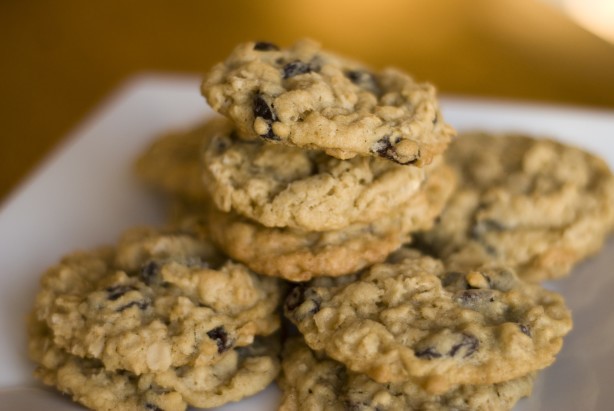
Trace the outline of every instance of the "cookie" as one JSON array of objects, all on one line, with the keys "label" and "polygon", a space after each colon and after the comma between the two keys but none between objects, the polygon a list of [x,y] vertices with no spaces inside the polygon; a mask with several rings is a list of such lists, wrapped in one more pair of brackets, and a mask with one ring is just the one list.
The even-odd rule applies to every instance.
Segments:
[{"label": "cookie", "polygon": [[347,370],[342,364],[309,349],[299,337],[285,343],[282,365],[282,373],[278,381],[283,393],[279,411],[316,411],[377,410],[382,411],[405,410],[440,411],[456,410],[461,411],[475,411],[510,410],[520,398],[530,395],[534,379],[534,374],[492,385],[461,385],[441,395],[430,394],[411,382],[382,384],[376,382],[365,375]]},{"label": "cookie", "polygon": [[561,296],[539,286],[522,282],[511,269],[503,267],[463,272],[446,271],[442,262],[409,250],[404,250],[405,255],[390,263],[377,264],[365,272],[337,284],[334,279],[317,279],[311,284],[296,286],[286,300],[285,307],[286,316],[298,327],[311,349],[324,351],[332,358],[343,363],[352,371],[366,374],[379,383],[412,381],[431,393],[442,393],[460,384],[480,385],[494,384],[523,376],[552,364],[562,345],[562,338],[571,328],[571,316]]},{"label": "cookie", "polygon": [[214,66],[204,79],[201,89],[210,106],[236,123],[240,137],[249,140],[261,138],[267,141],[323,150],[328,154],[341,159],[348,159],[358,155],[379,156],[400,164],[427,165],[444,150],[454,134],[453,129],[443,121],[433,87],[425,83],[418,83],[402,71],[390,68],[379,71],[373,71],[361,64],[322,50],[317,43],[305,39],[284,50],[271,43],[251,42],[239,45],[224,62]]},{"label": "cookie", "polygon": [[51,330],[45,323],[33,321],[30,326],[30,337],[29,348],[30,356],[38,364],[34,375],[47,385],[54,386],[80,403],[91,409],[108,411],[123,410],[163,410],[168,411],[185,410],[188,405],[200,407],[213,407],[236,401],[259,392],[272,382],[279,370],[278,350],[279,344],[273,341],[262,341],[259,336],[251,346],[234,348],[220,361],[213,365],[188,367],[167,370],[159,374],[146,374],[136,375],[126,370],[108,371],[99,360],[88,358],[81,358],[71,354],[54,344]]},{"label": "cookie", "polygon": [[464,269],[494,262],[514,267],[522,278],[533,282],[562,277],[568,273],[576,262],[598,251],[614,225],[614,178],[606,163],[597,157],[579,149],[546,139],[536,139],[521,135],[493,135],[482,133],[466,134],[453,143],[446,153],[447,161],[460,172],[460,183],[449,204],[434,228],[419,239],[437,257],[444,259],[452,269]]},{"label": "cookie", "polygon": [[221,360],[231,348],[250,345],[256,335],[268,335],[280,327],[277,309],[281,294],[280,285],[275,279],[260,277],[243,266],[221,257],[205,240],[185,231],[172,231],[138,228],[127,232],[116,247],[70,254],[44,274],[35,305],[36,318],[46,323],[53,333],[53,343],[77,356],[101,360],[107,370],[126,370],[136,374],[163,372],[172,368],[213,364]]},{"label": "cookie", "polygon": [[155,376],[155,382],[166,389],[173,390],[181,394],[187,403],[196,407],[208,408],[220,406],[229,402],[233,402],[252,395],[265,389],[277,376],[280,370],[280,363],[279,359],[280,345],[277,335],[266,337],[257,337],[251,345],[243,347],[237,347],[219,362],[211,366],[205,366],[189,368],[168,370]]},{"label": "cookie", "polygon": [[[226,254],[261,274],[282,278],[292,281],[305,281],[316,276],[338,276],[352,273],[374,263],[383,261],[390,253],[409,240],[410,232],[430,227],[443,208],[456,183],[455,174],[447,166],[443,165],[434,170],[417,193],[395,214],[381,217],[374,222],[366,224],[356,224],[337,230],[319,232],[285,228],[269,228],[233,213],[224,213],[213,207],[200,207],[206,210],[203,223],[212,239]],[[203,221],[192,216],[194,222]]]},{"label": "cookie", "polygon": [[225,134],[233,127],[224,119],[217,117],[206,121],[188,130],[169,133],[156,138],[139,156],[134,167],[137,177],[146,184],[163,192],[187,198],[196,201],[200,201],[206,198],[207,194],[202,181],[200,159],[203,144],[218,133]]},{"label": "cookie", "polygon": [[252,219],[267,227],[288,227],[311,231],[327,231],[340,229],[356,223],[368,223],[395,211],[419,190],[426,175],[425,168],[406,167],[375,157],[355,157],[349,160],[340,160],[329,156],[319,150],[306,150],[295,147],[268,144],[260,141],[242,141],[237,136],[217,134],[208,144],[203,154],[203,178],[211,196],[220,210],[227,212],[232,211]]}]

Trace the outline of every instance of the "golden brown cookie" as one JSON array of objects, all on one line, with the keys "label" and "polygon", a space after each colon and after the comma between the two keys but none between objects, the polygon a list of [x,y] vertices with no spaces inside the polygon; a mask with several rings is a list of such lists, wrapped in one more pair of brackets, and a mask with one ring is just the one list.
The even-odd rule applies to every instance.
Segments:
[{"label": "golden brown cookie", "polygon": [[137,177],[148,185],[164,192],[196,201],[201,201],[206,198],[207,194],[202,180],[200,159],[203,145],[211,138],[219,133],[226,134],[232,127],[228,121],[219,117],[214,117],[190,129],[163,134],[155,139],[140,155],[134,166]]},{"label": "golden brown cookie", "polygon": [[136,228],[127,232],[116,247],[70,254],[44,274],[35,305],[36,319],[46,324],[52,332],[54,344],[73,355],[100,360],[107,371],[126,370],[135,374],[160,373],[177,367],[209,365],[221,361],[230,349],[251,344],[256,335],[269,335],[279,327],[278,305],[281,294],[280,284],[275,279],[258,276],[243,265],[228,260],[222,256],[202,237],[185,230],[161,230],[149,228]]},{"label": "golden brown cookie", "polygon": [[460,174],[460,183],[435,227],[420,238],[420,242],[454,269],[463,269],[491,263],[504,264],[515,268],[521,277],[530,281],[539,281],[564,276],[580,260],[598,251],[614,226],[614,178],[607,164],[599,158],[580,149],[547,139],[536,139],[521,135],[493,135],[484,133],[465,134],[451,145],[445,156],[447,160]]},{"label": "golden brown cookie", "polygon": [[559,294],[519,280],[513,270],[503,267],[464,271],[446,271],[442,262],[405,248],[388,263],[377,264],[355,277],[336,279],[325,278],[295,286],[285,302],[285,314],[298,328],[311,348],[324,351],[330,357],[345,364],[352,371],[365,374],[380,383],[411,381],[436,394],[445,392],[460,384],[493,384],[521,377],[551,364],[562,345],[562,338],[571,328],[571,315]]},{"label": "golden brown cookie", "polygon": [[53,343],[53,335],[46,323],[31,321],[29,328],[29,351],[31,358],[38,364],[34,375],[45,384],[52,386],[69,395],[76,401],[93,410],[105,411],[126,410],[150,410],[183,411],[189,405],[208,408],[239,400],[262,390],[274,379],[279,370],[279,344],[272,336],[265,339],[259,337],[250,346],[233,348],[217,363],[208,365],[173,368],[160,373],[148,373],[137,375],[125,370],[112,371],[105,368],[100,361],[89,358],[82,358],[69,353]]},{"label": "golden brown cookie", "polygon": [[[232,258],[242,262],[256,272],[267,275],[284,278],[293,281],[303,281],[320,276],[339,276],[355,272],[374,263],[383,261],[390,253],[409,240],[409,234],[414,231],[430,227],[444,206],[456,182],[455,174],[446,166],[440,166],[433,171],[416,194],[394,214],[382,217],[369,224],[356,224],[338,230],[319,232],[310,232],[302,230],[286,228],[269,228],[232,213],[224,213],[213,207],[205,207],[205,224],[213,242]],[[191,216],[193,223],[204,220]]]},{"label": "golden brown cookie", "polygon": [[530,395],[534,379],[534,374],[492,385],[462,385],[440,395],[430,394],[416,384],[409,382],[380,384],[363,374],[352,372],[340,363],[327,357],[323,353],[310,350],[300,337],[286,342],[282,363],[282,373],[278,380],[283,393],[279,411],[320,411],[373,410],[386,411],[409,410],[434,411],[499,411],[510,410],[520,398]]},{"label": "golden brown cookie", "polygon": [[388,214],[394,213],[419,190],[428,172],[425,168],[407,167],[376,157],[357,157],[347,160],[340,160],[329,156],[319,150],[308,150],[290,146],[268,144],[260,141],[244,141],[230,133],[226,135],[218,134],[208,141],[203,156],[203,178],[210,195],[220,210],[227,212],[233,211],[268,227],[288,227],[311,231],[325,231],[336,230],[358,223],[369,223]]},{"label": "golden brown cookie", "polygon": [[272,142],[324,150],[328,154],[345,160],[358,155],[376,155],[401,164],[426,165],[444,150],[454,134],[453,129],[443,121],[433,87],[428,84],[416,82],[407,74],[395,69],[373,71],[361,64],[322,50],[317,43],[304,39],[285,50],[271,43],[251,42],[239,45],[224,62],[217,65],[206,75],[202,85],[202,91],[211,107],[232,120],[237,126],[240,136],[249,140],[260,138]]}]

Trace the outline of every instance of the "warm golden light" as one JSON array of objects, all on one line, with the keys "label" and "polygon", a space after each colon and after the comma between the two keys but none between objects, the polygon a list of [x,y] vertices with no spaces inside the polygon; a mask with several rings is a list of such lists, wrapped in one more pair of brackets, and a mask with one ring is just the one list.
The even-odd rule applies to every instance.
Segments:
[{"label": "warm golden light", "polygon": [[558,6],[562,7],[568,15],[585,28],[605,39],[614,42],[614,0],[560,0],[555,2]]}]

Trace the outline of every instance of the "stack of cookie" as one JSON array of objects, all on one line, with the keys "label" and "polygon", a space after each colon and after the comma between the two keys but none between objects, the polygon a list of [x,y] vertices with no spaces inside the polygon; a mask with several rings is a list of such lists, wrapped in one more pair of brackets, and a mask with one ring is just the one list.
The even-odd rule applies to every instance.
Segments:
[{"label": "stack of cookie", "polygon": [[293,289],[285,303],[285,314],[304,335],[286,345],[280,384],[284,390],[282,410],[318,409],[318,403],[329,409],[509,410],[519,398],[530,394],[536,371],[552,364],[572,321],[561,296],[535,283],[567,275],[575,263],[598,251],[614,226],[614,177],[605,162],[587,152],[546,139],[537,140],[523,135],[464,134],[450,146],[444,157],[459,175],[459,184],[434,228],[413,237],[416,249],[404,248],[391,255],[386,263],[375,265],[365,272],[341,279],[317,279]]},{"label": "stack of cookie", "polygon": [[[551,365],[562,344],[562,337],[571,329],[571,319],[562,297],[537,285],[523,283],[511,269],[498,266],[461,271],[449,271],[442,262],[411,249],[403,249],[392,255],[388,262],[377,264],[352,278],[314,280],[309,285],[295,287],[285,303],[285,315],[296,325],[303,336],[286,347],[281,382],[284,393],[282,410],[304,409],[299,404],[325,402],[332,409],[354,409],[509,410],[519,398],[530,394],[535,371]],[[319,388],[323,381],[331,381],[337,395],[331,395]],[[302,371],[310,377],[300,377]]]},{"label": "stack of cookie", "polygon": [[[284,51],[269,43],[249,43],[238,47],[225,62],[213,68],[203,83],[202,90],[212,108],[232,120],[228,127],[205,142],[201,161],[205,185],[214,205],[207,210],[207,222],[212,240],[227,253],[260,273],[308,283],[294,286],[285,303],[285,313],[302,335],[286,345],[281,385],[285,393],[281,409],[411,409],[438,408],[505,409],[530,392],[535,372],[551,364],[571,326],[571,317],[560,296],[519,279],[508,257],[473,259],[466,263],[455,250],[445,252],[433,238],[447,225],[447,215],[430,234],[422,234],[420,242],[444,262],[407,248],[390,255],[417,230],[427,231],[454,189],[454,176],[439,157],[453,134],[442,121],[431,89],[392,69],[374,73],[355,63],[323,52],[307,41]],[[534,183],[506,174],[518,191],[559,190],[545,177]],[[542,164],[538,153],[533,161],[536,174],[560,176],[560,171]],[[586,256],[613,225],[608,223],[593,243],[586,242]],[[607,198],[592,207],[596,210],[612,207]],[[602,212],[600,219],[608,217],[611,210]],[[325,388],[321,381],[333,381]],[[589,178],[583,185],[593,186]]]},{"label": "stack of cookie", "polygon": [[450,169],[441,163],[440,155],[453,135],[452,129],[442,121],[432,87],[415,82],[405,74],[391,69],[374,74],[361,65],[322,51],[314,42],[303,41],[284,51],[269,43],[248,43],[237,47],[226,61],[214,67],[203,83],[202,90],[211,106],[229,119],[205,143],[201,160],[205,186],[213,204],[205,213],[212,240],[230,256],[260,273],[293,281],[304,281],[313,277],[346,275],[383,260],[409,238],[409,233],[429,228],[442,209],[454,186],[455,178]]},{"label": "stack of cookie", "polygon": [[[530,393],[537,372],[552,363],[571,327],[571,316],[561,296],[543,288],[536,282],[565,275],[576,262],[597,251],[614,225],[614,178],[605,163],[590,154],[551,141],[519,136],[464,135],[450,144],[455,132],[442,119],[433,88],[393,68],[375,72],[356,62],[323,51],[314,42],[302,41],[286,50],[265,42],[244,43],[206,76],[201,89],[212,108],[222,114],[189,131],[165,135],[154,142],[137,161],[136,171],[143,181],[162,190],[173,199],[168,229],[139,228],[128,231],[115,248],[71,255],[45,274],[31,325],[31,352],[43,381],[71,394],[78,401],[94,409],[181,409],[188,405],[212,407],[262,390],[282,369],[278,382],[283,391],[280,410],[505,410]],[[283,354],[274,333],[280,325],[278,310],[280,304],[294,336],[284,341]]]},{"label": "stack of cookie", "polygon": [[84,405],[95,410],[185,410],[187,406],[215,407],[259,392],[271,383],[279,371],[279,340],[272,335],[280,326],[278,311],[282,288],[277,280],[259,276],[242,265],[229,261],[204,239],[188,229],[135,228],[125,233],[117,246],[70,254],[44,274],[29,326],[31,358],[39,364],[35,375],[46,384],[54,386]]}]

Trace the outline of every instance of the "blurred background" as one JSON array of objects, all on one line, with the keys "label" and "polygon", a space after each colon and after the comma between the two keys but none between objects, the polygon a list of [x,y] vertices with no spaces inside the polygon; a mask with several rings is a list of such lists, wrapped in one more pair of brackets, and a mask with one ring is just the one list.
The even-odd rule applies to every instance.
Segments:
[{"label": "blurred background", "polygon": [[0,202],[35,167],[38,162],[106,96],[134,74],[145,72],[169,72],[199,75],[228,54],[236,43],[247,40],[268,40],[285,46],[302,37],[313,37],[329,49],[360,59],[376,67],[392,65],[407,69],[417,80],[434,82],[440,93],[580,106],[614,110],[614,0],[379,0],[375,2],[340,0],[287,1],[281,0],[255,1],[180,1],[143,0],[94,2],[75,0],[25,2],[17,0],[3,0],[0,4],[0,64],[2,131],[0,138]]}]

